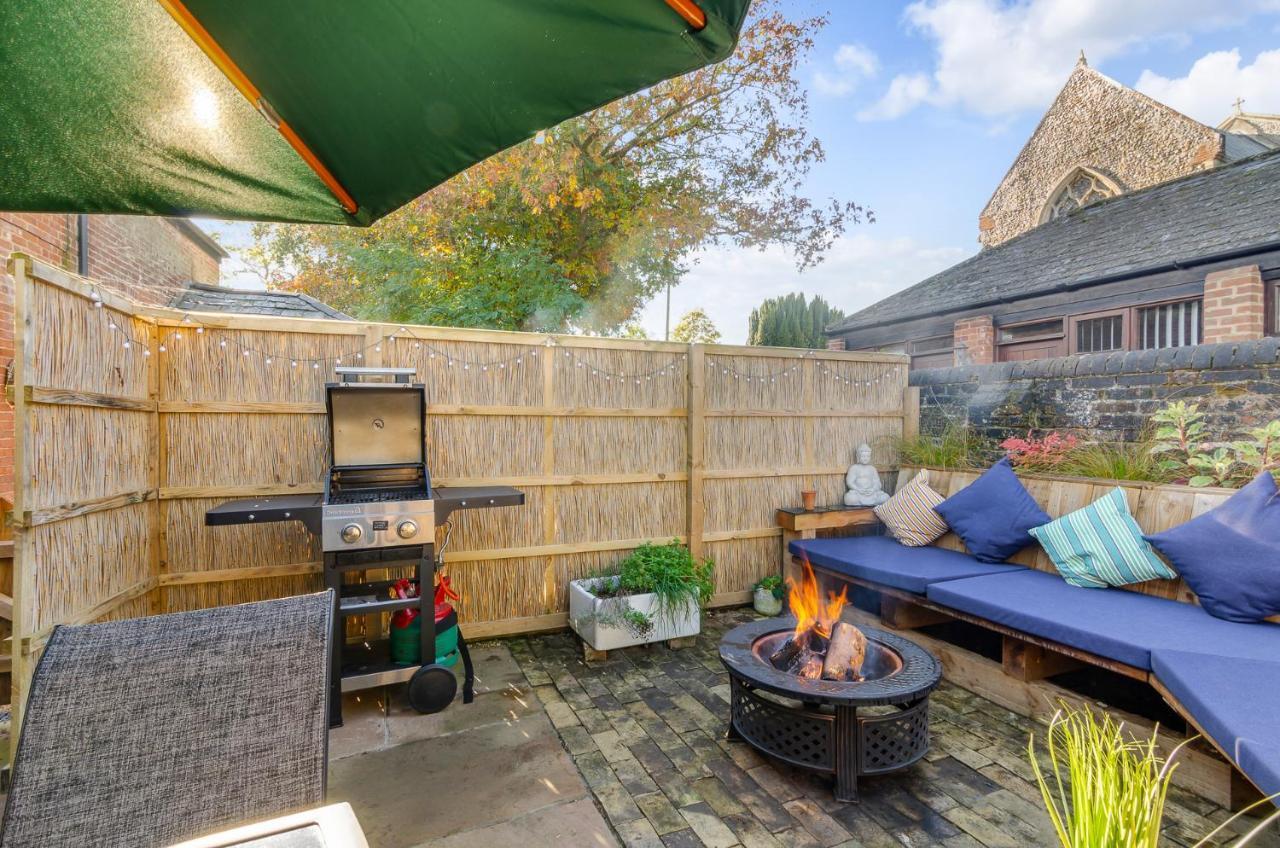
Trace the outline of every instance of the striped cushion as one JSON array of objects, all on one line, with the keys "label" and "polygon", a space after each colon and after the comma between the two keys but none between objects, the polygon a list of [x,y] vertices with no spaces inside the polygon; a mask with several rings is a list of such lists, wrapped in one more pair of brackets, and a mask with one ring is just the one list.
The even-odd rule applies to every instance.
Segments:
[{"label": "striped cushion", "polygon": [[933,508],[945,499],[928,486],[928,470],[921,470],[915,477],[885,503],[875,508],[874,513],[885,525],[893,536],[903,545],[916,547],[930,544],[948,531],[948,525]]},{"label": "striped cushion", "polygon": [[1118,487],[1090,505],[1030,531],[1043,547],[1065,580],[1074,586],[1099,588],[1137,583],[1155,579],[1174,579],[1177,575],[1162,562],[1142,536],[1142,531],[1130,513],[1123,490]]}]

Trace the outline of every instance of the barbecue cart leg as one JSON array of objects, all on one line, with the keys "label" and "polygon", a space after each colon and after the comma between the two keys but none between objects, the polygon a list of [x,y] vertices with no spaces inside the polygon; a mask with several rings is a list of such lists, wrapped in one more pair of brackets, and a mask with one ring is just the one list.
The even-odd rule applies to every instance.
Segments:
[{"label": "barbecue cart leg", "polygon": [[422,666],[434,664],[436,659],[435,586],[435,565],[434,546],[426,545],[423,550],[418,572],[419,576],[419,606],[421,661]]},{"label": "barbecue cart leg", "polygon": [[474,701],[474,670],[472,660],[465,639],[462,634],[458,624],[458,634],[457,649],[460,655],[464,668],[463,703],[468,705]]},{"label": "barbecue cart leg", "polygon": [[325,554],[324,561],[325,583],[332,593],[333,604],[332,615],[332,629],[329,653],[329,689],[328,693],[329,707],[329,727],[339,727],[343,725],[342,708],[341,675],[342,669],[342,652],[345,639],[345,630],[344,623],[339,611],[341,588],[341,578],[336,566],[336,558],[331,554]]}]

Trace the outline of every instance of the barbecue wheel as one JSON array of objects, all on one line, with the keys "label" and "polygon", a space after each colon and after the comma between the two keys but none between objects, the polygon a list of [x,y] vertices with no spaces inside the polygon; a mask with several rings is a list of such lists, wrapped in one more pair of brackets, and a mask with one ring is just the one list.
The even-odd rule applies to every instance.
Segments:
[{"label": "barbecue wheel", "polygon": [[444,710],[453,700],[457,691],[457,679],[449,668],[436,664],[422,666],[414,673],[408,684],[408,699],[411,706],[419,713],[431,714]]}]

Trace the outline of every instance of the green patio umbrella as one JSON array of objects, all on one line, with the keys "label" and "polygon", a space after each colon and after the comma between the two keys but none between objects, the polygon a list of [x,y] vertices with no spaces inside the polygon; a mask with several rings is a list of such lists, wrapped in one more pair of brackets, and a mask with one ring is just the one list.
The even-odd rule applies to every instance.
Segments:
[{"label": "green patio umbrella", "polygon": [[725,58],[733,49],[749,0],[16,0],[0,7],[0,210],[181,215],[362,225],[370,223],[482,159],[559,122],[629,93]]}]

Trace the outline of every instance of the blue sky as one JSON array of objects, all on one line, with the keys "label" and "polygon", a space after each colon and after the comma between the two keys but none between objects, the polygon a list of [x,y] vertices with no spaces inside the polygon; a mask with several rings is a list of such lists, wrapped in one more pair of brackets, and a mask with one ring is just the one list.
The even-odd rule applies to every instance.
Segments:
[{"label": "blue sky", "polygon": [[[1280,0],[1123,0],[1022,0],[923,0],[914,4],[876,0],[782,0],[789,15],[829,12],[830,24],[820,35],[802,78],[809,91],[813,130],[826,147],[827,159],[811,174],[809,193],[854,200],[876,211],[876,224],[852,226],[820,267],[800,274],[782,250],[707,249],[672,296],[672,319],[698,305],[706,309],[730,343],[744,341],[749,311],[763,299],[796,290],[821,294],[838,307],[852,312],[976,252],[977,214],[1071,71],[1082,47],[1094,68],[1212,125],[1226,117],[1236,96],[1245,98],[1245,110],[1280,113]],[[665,304],[659,296],[640,318],[652,338],[662,338]],[[243,227],[201,222],[232,244],[243,239]],[[250,286],[254,281],[228,267],[227,282]]]}]

